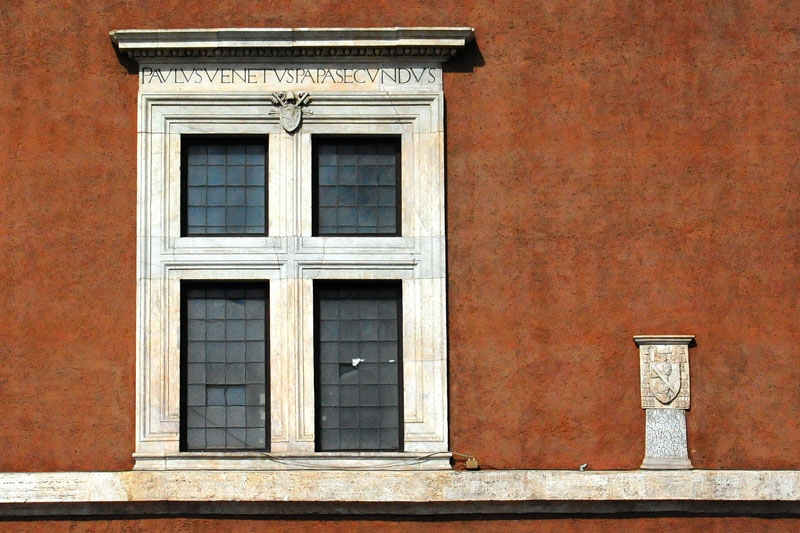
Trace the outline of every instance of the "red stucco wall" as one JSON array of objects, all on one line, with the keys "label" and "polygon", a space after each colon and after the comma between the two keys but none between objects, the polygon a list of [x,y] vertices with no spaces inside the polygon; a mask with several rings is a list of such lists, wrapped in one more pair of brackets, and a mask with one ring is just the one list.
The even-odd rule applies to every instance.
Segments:
[{"label": "red stucco wall", "polygon": [[500,467],[573,467],[587,461],[594,468],[636,468],[643,448],[643,414],[639,407],[637,351],[630,337],[635,334],[686,333],[697,335],[697,347],[691,350],[692,408],[687,418],[690,455],[697,468],[798,468],[800,374],[799,343],[800,191],[797,166],[800,159],[800,96],[797,64],[800,11],[792,2],[583,2],[572,8],[524,3],[456,18],[475,25],[485,67],[446,77],[448,141],[450,353],[453,445]]},{"label": "red stucco wall", "polygon": [[[136,126],[137,79],[121,66],[108,39],[108,30],[126,28],[448,25],[475,26],[477,42],[446,72],[451,449],[477,456],[483,465],[500,468],[574,468],[587,461],[593,469],[637,469],[643,455],[644,415],[639,406],[637,334],[694,333],[698,345],[691,349],[692,409],[687,416],[690,456],[696,468],[800,468],[800,337],[800,188],[797,181],[800,156],[800,10],[795,2],[488,2],[459,0],[246,2],[229,0],[185,2],[161,0],[98,2],[15,0],[0,3],[0,28],[4,52],[0,67],[0,286],[0,471],[131,469],[134,437]],[[113,530],[136,530],[132,525],[115,521]],[[518,526],[500,521],[497,531]]]}]

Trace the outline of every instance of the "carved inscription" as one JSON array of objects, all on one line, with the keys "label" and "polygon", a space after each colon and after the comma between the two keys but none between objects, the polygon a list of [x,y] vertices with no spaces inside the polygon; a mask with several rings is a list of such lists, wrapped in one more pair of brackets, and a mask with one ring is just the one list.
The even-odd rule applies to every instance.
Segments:
[{"label": "carved inscription", "polygon": [[660,409],[647,411],[646,430],[646,458],[675,459],[688,459],[687,443],[684,413],[680,410],[674,409]]},{"label": "carved inscription", "polygon": [[277,85],[314,85],[333,84],[356,85],[404,85],[408,84],[431,85],[440,83],[440,70],[436,68],[303,68],[243,68],[189,67],[152,67],[142,66],[140,73],[141,85],[258,85],[262,84]]}]

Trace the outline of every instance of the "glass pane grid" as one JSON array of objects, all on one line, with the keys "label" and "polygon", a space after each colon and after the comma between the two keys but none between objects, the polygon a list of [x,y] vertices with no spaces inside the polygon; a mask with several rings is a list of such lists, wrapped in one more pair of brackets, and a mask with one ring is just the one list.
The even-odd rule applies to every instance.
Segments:
[{"label": "glass pane grid", "polygon": [[186,350],[184,367],[186,388],[184,400],[185,416],[185,448],[189,450],[226,450],[267,449],[266,414],[266,328],[267,294],[265,287],[252,284],[230,285],[225,287],[193,284],[185,288],[185,342]]},{"label": "glass pane grid", "polygon": [[193,139],[185,144],[185,233],[189,235],[238,234],[266,234],[266,142],[218,139],[207,142]]},{"label": "glass pane grid", "polygon": [[393,140],[379,139],[324,139],[315,139],[317,180],[316,189],[316,204],[317,234],[322,235],[362,234],[395,235],[399,233],[397,220],[398,210],[397,194],[399,189],[399,143]]},{"label": "glass pane grid", "polygon": [[318,429],[317,442],[319,451],[352,450],[395,450],[400,448],[400,355],[398,331],[400,296],[399,286],[383,284],[357,286],[317,287],[318,335],[317,370],[318,395],[317,406]]}]

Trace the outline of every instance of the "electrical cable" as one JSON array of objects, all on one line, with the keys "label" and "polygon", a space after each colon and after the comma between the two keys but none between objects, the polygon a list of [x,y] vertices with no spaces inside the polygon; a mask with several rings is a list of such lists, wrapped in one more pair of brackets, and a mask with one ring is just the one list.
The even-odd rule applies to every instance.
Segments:
[{"label": "electrical cable", "polygon": [[261,453],[260,455],[265,458],[277,463],[305,470],[346,471],[381,470],[397,467],[408,466],[421,463],[432,457],[446,453],[475,460],[474,457],[456,452],[450,451],[445,452],[435,452],[421,456],[404,459],[401,458],[396,461],[389,463],[383,463],[379,465],[367,465],[337,466],[333,467],[305,462],[305,459],[294,459],[276,456],[268,453]]}]

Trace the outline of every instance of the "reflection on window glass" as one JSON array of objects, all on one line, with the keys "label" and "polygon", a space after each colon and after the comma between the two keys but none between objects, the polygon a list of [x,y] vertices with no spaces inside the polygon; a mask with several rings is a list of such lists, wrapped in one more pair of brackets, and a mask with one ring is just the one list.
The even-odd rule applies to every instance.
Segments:
[{"label": "reflection on window glass", "polygon": [[316,360],[317,402],[317,450],[322,451],[349,450],[396,450],[401,448],[401,359],[399,323],[400,309],[400,284],[395,282],[383,283],[349,283],[317,282],[315,286],[317,351]]},{"label": "reflection on window glass", "polygon": [[183,235],[254,234],[266,234],[266,141],[262,139],[242,139],[206,138],[191,136],[183,139],[184,196],[183,223]]},{"label": "reflection on window glass", "polygon": [[184,372],[183,418],[185,434],[183,448],[187,450],[205,450],[268,449],[266,397],[267,351],[267,288],[262,284],[210,284],[193,282],[184,284],[182,288],[185,309],[183,338],[184,352],[182,372]]},{"label": "reflection on window glass", "polygon": [[315,234],[320,235],[399,235],[398,209],[400,144],[398,139],[350,138],[334,138],[318,137],[314,139],[315,181]]}]

